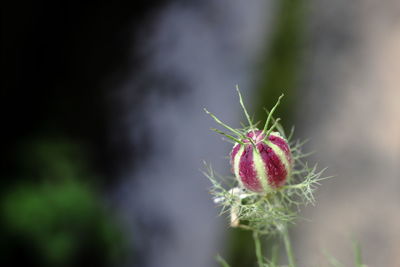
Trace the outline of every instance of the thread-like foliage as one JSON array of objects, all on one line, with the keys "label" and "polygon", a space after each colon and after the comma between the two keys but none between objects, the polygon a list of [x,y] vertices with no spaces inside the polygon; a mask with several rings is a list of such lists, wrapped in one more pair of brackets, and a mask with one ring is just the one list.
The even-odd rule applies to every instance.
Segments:
[{"label": "thread-like foliage", "polygon": [[[213,196],[216,204],[221,207],[220,215],[226,214],[230,217],[231,227],[237,227],[252,231],[256,249],[257,260],[259,267],[277,267],[277,256],[270,260],[265,259],[262,254],[260,236],[277,234],[282,236],[288,257],[289,267],[296,267],[288,233],[287,226],[293,223],[301,205],[314,204],[315,200],[313,193],[320,181],[328,177],[321,177],[324,170],[318,171],[316,166],[310,167],[304,160],[309,154],[302,152],[302,146],[306,142],[292,141],[294,127],[287,137],[278,117],[274,118],[273,113],[277,108],[283,96],[281,95],[271,111],[266,110],[267,118],[262,130],[266,139],[273,130],[277,131],[288,141],[293,160],[293,168],[290,176],[287,180],[285,185],[272,191],[261,193],[256,193],[241,187],[234,176],[224,177],[215,172],[210,164],[205,164],[204,174],[211,182],[210,192]],[[206,113],[210,115],[219,125],[229,131],[228,133],[218,129],[212,128],[212,130],[223,136],[227,142],[244,144],[243,140],[247,140],[255,147],[254,140],[246,135],[250,131],[256,131],[258,123],[254,123],[246,109],[238,86],[237,89],[240,104],[244,112],[248,125],[242,125],[242,129],[236,129],[224,123],[213,114],[205,109]],[[219,256],[217,260],[223,267],[229,267],[228,263]]]},{"label": "thread-like foliage", "polygon": [[[328,177],[322,177],[323,170],[319,171],[316,165],[310,168],[304,160],[309,154],[302,151],[302,147],[305,142],[296,141],[292,141],[293,128],[289,136],[286,136],[282,126],[277,119],[273,118],[273,112],[277,107],[282,97],[281,95],[271,112],[267,111],[268,119],[264,126],[264,131],[269,133],[274,129],[280,132],[280,134],[288,140],[293,160],[293,169],[292,174],[285,185],[271,192],[262,194],[249,191],[244,188],[240,188],[235,177],[223,177],[214,171],[211,165],[205,164],[204,175],[211,181],[212,185],[210,191],[217,205],[221,206],[221,214],[229,213],[231,220],[231,225],[254,231],[261,235],[277,233],[282,226],[293,222],[301,205],[315,204],[315,199],[313,194],[320,181]],[[249,124],[241,129],[235,129],[223,123],[214,115],[207,111],[216,122],[231,132],[231,134],[215,129],[213,130],[226,137],[231,141],[238,143],[244,139],[252,140],[245,135],[252,130],[256,130],[255,125],[249,115],[244,105],[240,92],[237,87],[240,102]],[[272,121],[272,126],[268,128],[269,121]]]},{"label": "thread-like foliage", "polygon": [[[289,267],[297,267],[292,249],[288,232],[288,225],[293,224],[301,207],[309,204],[314,205],[316,201],[313,194],[322,180],[329,178],[323,176],[325,169],[319,169],[317,165],[309,166],[306,159],[311,153],[303,153],[303,145],[308,141],[293,140],[294,127],[286,136],[283,126],[279,123],[280,119],[273,116],[283,96],[281,95],[271,111],[265,110],[267,118],[262,131],[267,139],[271,131],[278,131],[288,142],[292,157],[293,164],[291,174],[284,185],[268,192],[258,193],[248,190],[240,185],[234,176],[223,176],[215,172],[210,164],[205,163],[203,173],[211,182],[210,192],[213,196],[215,203],[221,208],[220,215],[226,215],[230,218],[231,226],[253,231],[254,244],[258,267],[279,267],[277,260],[277,245],[270,260],[266,259],[262,254],[260,238],[266,235],[278,235],[282,238],[285,248]],[[255,147],[254,140],[246,135],[250,132],[258,130],[259,122],[255,123],[246,110],[239,88],[237,88],[240,104],[244,112],[248,125],[242,124],[242,129],[235,129],[224,123],[213,114],[205,110],[218,124],[226,129],[228,133],[218,129],[212,128],[212,130],[223,136],[226,141],[236,144],[244,144],[243,140],[247,140]],[[355,256],[356,266],[365,267],[361,262],[361,251],[356,245]],[[335,258],[328,256],[329,263],[333,266],[343,266]],[[218,254],[217,261],[224,267],[229,267],[229,264]]]}]

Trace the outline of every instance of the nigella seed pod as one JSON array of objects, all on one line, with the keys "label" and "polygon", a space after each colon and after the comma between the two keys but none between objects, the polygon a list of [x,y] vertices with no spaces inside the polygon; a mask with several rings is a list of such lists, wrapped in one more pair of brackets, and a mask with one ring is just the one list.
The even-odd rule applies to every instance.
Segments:
[{"label": "nigella seed pod", "polygon": [[284,185],[286,181],[291,174],[292,166],[292,157],[288,143],[278,132],[271,132],[266,139],[265,134],[262,130],[251,130],[245,135],[253,141],[246,139],[241,140],[243,144],[236,143],[233,148],[231,154],[231,162],[232,170],[240,184],[244,187],[251,191],[258,192],[268,192]]}]

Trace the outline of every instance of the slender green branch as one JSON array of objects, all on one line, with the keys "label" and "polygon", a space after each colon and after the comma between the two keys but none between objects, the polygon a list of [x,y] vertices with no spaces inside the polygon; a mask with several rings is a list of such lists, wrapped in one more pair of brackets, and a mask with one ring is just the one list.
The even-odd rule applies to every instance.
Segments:
[{"label": "slender green branch", "polygon": [[237,130],[236,130],[229,126],[224,123],[217,118],[214,114],[210,112],[206,109],[204,107],[204,111],[214,119],[217,123],[234,133],[238,136],[240,137],[244,135],[243,134]]},{"label": "slender green branch", "polygon": [[279,247],[278,245],[274,245],[272,248],[271,258],[271,262],[270,263],[271,267],[276,267],[278,265]]},{"label": "slender green branch", "polygon": [[[276,127],[275,125],[276,129],[280,132],[280,135],[281,133],[283,137],[289,141],[289,138],[286,138],[286,136],[285,131],[283,127],[280,123],[276,123]],[[275,123],[276,121],[274,117],[272,115],[271,117],[272,123]],[[268,115],[270,114],[270,110],[269,112],[266,108],[263,108],[264,110],[267,114]]]},{"label": "slender green branch", "polygon": [[217,262],[223,267],[230,267],[230,265],[218,254],[216,257]]},{"label": "slender green branch", "polygon": [[286,224],[282,226],[282,234],[284,242],[286,252],[288,260],[289,265],[287,266],[292,267],[296,267],[296,265],[293,252],[289,235],[287,226]]},{"label": "slender green branch", "polygon": [[291,130],[290,131],[289,136],[287,138],[288,141],[290,142],[293,136],[295,128],[295,126],[292,126]]},{"label": "slender green branch", "polygon": [[[255,128],[251,119],[243,102],[243,99],[239,89],[239,87],[240,86],[236,85],[236,89],[239,97],[239,101],[242,108],[245,114],[247,120],[249,124],[249,130],[253,132],[253,135],[255,135]],[[247,138],[253,146],[255,149],[255,151],[259,151],[256,149],[256,145],[253,139],[249,137],[247,137]]]},{"label": "slender green branch", "polygon": [[259,235],[257,231],[253,231],[253,237],[255,244],[255,249],[257,260],[259,267],[264,267],[264,260],[262,252],[261,244]]},{"label": "slender green branch", "polygon": [[344,267],[344,265],[334,257],[327,252],[328,251],[323,251],[323,252],[325,256],[328,260],[330,265],[332,265],[334,267]]},{"label": "slender green branch", "polygon": [[244,143],[238,139],[221,131],[217,129],[213,128],[210,129],[232,140],[233,141],[241,144],[244,145]]},{"label": "slender green branch", "polygon": [[252,120],[251,120],[246,108],[245,107],[244,102],[243,104],[243,99],[239,89],[239,87],[240,86],[236,85],[236,89],[239,96],[239,98],[240,104],[245,114],[247,120],[249,124],[250,130],[252,130],[254,133],[254,129],[253,125]]},{"label": "slender green branch", "polygon": [[281,100],[284,95],[283,93],[278,99],[278,100],[274,107],[273,107],[268,115],[266,122],[264,126],[263,132],[266,132],[268,128],[269,121],[271,120],[272,115],[278,106]]},{"label": "slender green branch", "polygon": [[363,264],[362,261],[361,248],[359,243],[355,241],[354,242],[354,249],[355,259],[355,263],[357,267],[365,267],[367,266]]},{"label": "slender green branch", "polygon": [[265,135],[264,139],[267,139],[270,134],[273,130],[278,124],[278,123],[280,120],[280,118],[278,118],[267,132]]}]

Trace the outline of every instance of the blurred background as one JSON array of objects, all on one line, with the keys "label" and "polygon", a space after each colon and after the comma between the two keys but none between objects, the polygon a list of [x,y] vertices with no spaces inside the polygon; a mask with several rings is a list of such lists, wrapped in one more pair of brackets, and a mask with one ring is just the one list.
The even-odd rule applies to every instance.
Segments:
[{"label": "blurred background", "polygon": [[299,266],[328,266],[325,251],[352,267],[354,239],[361,244],[364,262],[370,266],[400,266],[400,85],[400,1],[331,1],[257,0],[249,1],[229,0],[212,1],[151,0],[147,1],[118,1],[88,3],[77,1],[40,1],[2,5],[2,140],[0,222],[0,251],[2,266],[95,266],[192,267],[217,266],[214,257],[218,252],[234,267],[255,266],[254,248],[249,233],[228,229],[227,219],[219,216],[208,192],[210,184],[201,174],[202,160],[210,161],[218,172],[228,175],[230,167],[227,158],[231,146],[208,129],[216,124],[202,112],[205,107],[233,126],[238,127],[243,119],[234,87],[239,84],[250,112],[259,120],[266,119],[262,107],[270,108],[282,92],[286,95],[278,111],[286,129],[296,125],[295,138],[310,138],[307,149],[316,151],[309,161],[328,168],[326,174],[337,176],[324,182],[317,194],[317,205],[303,210],[297,225],[291,229]]}]

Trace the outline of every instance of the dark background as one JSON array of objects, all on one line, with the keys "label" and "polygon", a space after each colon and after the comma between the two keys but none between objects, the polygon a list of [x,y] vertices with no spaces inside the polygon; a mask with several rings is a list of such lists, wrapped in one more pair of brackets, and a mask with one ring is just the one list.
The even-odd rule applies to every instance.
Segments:
[{"label": "dark background", "polygon": [[400,135],[399,85],[400,57],[400,7],[396,1],[296,1],[290,0],[245,2],[241,1],[154,1],[67,2],[57,1],[7,2],[2,5],[2,70],[1,102],[2,132],[0,231],[0,261],[3,266],[191,266],[216,266],[214,256],[220,252],[233,267],[255,266],[254,248],[248,232],[227,229],[225,218],[219,218],[207,190],[209,184],[199,171],[203,160],[212,161],[218,171],[229,175],[229,167],[225,157],[232,148],[207,130],[216,124],[201,112],[205,106],[236,128],[243,119],[235,93],[235,84],[239,84],[250,112],[260,121],[266,119],[261,107],[270,108],[282,92],[286,96],[277,112],[287,130],[296,124],[296,138],[312,138],[306,149],[318,151],[309,160],[329,167],[327,174],[338,177],[324,183],[317,196],[318,204],[316,208],[307,207],[301,215],[312,220],[301,220],[292,233],[299,266],[327,266],[326,250],[347,264],[353,263],[352,240],[360,241],[367,266],[398,266],[399,236],[398,226]]},{"label": "dark background", "polygon": [[[3,4],[2,13],[2,121],[3,129],[1,193],[3,197],[2,216],[2,258],[6,260],[8,266],[19,264],[27,266],[106,266],[123,262],[124,249],[122,234],[102,197],[116,181],[122,164],[135,164],[136,152],[142,145],[129,143],[122,129],[117,138],[112,138],[110,128],[116,127],[118,118],[124,110],[118,108],[113,101],[113,88],[107,85],[113,82],[116,86],[126,79],[128,62],[131,68],[141,68],[143,58],[134,54],[134,60],[130,60],[137,43],[133,35],[149,17],[165,5],[165,1],[118,1],[106,2],[36,1]],[[141,94],[145,94],[146,90],[136,90],[133,103],[138,102]]]}]

